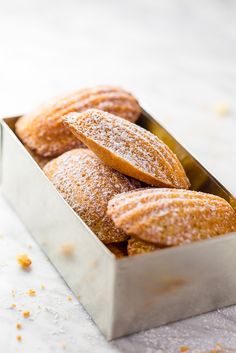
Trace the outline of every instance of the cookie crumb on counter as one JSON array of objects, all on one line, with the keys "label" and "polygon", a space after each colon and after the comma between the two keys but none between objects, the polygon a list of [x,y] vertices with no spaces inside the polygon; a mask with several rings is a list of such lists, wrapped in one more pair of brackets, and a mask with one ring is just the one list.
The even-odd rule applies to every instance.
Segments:
[{"label": "cookie crumb on counter", "polygon": [[22,315],[24,318],[29,318],[30,316],[30,312],[28,311],[24,311],[23,310]]},{"label": "cookie crumb on counter", "polygon": [[21,254],[17,256],[17,260],[19,264],[20,266],[21,264],[21,267],[25,269],[29,268],[32,263],[31,259],[29,258],[27,254]]},{"label": "cookie crumb on counter", "polygon": [[230,114],[230,110],[229,106],[226,103],[220,102],[219,103],[215,105],[215,109],[214,109],[216,114],[221,117],[224,117]]},{"label": "cookie crumb on counter", "polygon": [[61,348],[64,349],[66,349],[66,345],[63,341],[61,344]]},{"label": "cookie crumb on counter", "polygon": [[12,305],[11,303],[11,308],[14,309],[16,308],[16,304],[14,302]]},{"label": "cookie crumb on counter", "polygon": [[22,329],[22,326],[19,322],[18,324],[17,322],[16,327],[18,330]]},{"label": "cookie crumb on counter", "polygon": [[40,287],[43,291],[45,289],[45,285],[43,284],[42,283]]},{"label": "cookie crumb on counter", "polygon": [[29,296],[36,296],[36,291],[33,289],[29,289],[27,293]]},{"label": "cookie crumb on counter", "polygon": [[16,290],[14,289],[12,289],[11,292],[12,297],[15,298],[16,292]]},{"label": "cookie crumb on counter", "polygon": [[17,341],[21,342],[22,341],[22,337],[19,335],[16,336]]},{"label": "cookie crumb on counter", "polygon": [[67,300],[70,301],[72,301],[72,297],[71,296],[67,296]]},{"label": "cookie crumb on counter", "polygon": [[64,256],[68,256],[69,257],[73,255],[75,250],[75,245],[73,244],[67,243],[69,244],[62,244],[61,248],[61,252]]},{"label": "cookie crumb on counter", "polygon": [[179,351],[183,353],[184,352],[188,352],[189,351],[189,347],[184,345],[180,347],[179,350]]}]

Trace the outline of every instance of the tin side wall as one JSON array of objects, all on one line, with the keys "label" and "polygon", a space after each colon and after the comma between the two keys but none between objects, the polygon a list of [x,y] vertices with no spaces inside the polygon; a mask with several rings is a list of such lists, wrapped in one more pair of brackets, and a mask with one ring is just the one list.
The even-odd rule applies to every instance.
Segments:
[{"label": "tin side wall", "polygon": [[7,125],[3,123],[2,190],[5,196],[44,251],[70,287],[91,315],[105,335],[110,335],[112,305],[114,265],[115,261],[114,257],[71,209],[58,193],[26,150]]},{"label": "tin side wall", "polygon": [[148,130],[158,137],[169,146],[169,147],[177,156],[181,162],[191,183],[191,189],[208,193],[214,194],[224,198],[236,209],[236,200],[234,196],[207,170],[175,139],[169,132],[150,115],[145,111],[143,110],[141,115],[137,123],[144,128]]},{"label": "tin side wall", "polygon": [[115,319],[113,327],[113,337],[117,337],[182,319],[236,303],[236,263],[235,259],[236,243],[236,233],[233,234],[176,248],[158,251],[148,254],[134,256],[128,259],[121,260],[117,264],[115,291],[115,305],[113,315]]},{"label": "tin side wall", "polygon": [[[110,339],[181,319],[231,304],[236,303],[236,263],[235,259],[236,235],[228,235],[178,248],[166,249],[147,254],[116,260],[65,202],[50,183],[11,130],[5,125],[4,129],[3,150],[3,191],[22,219],[67,283],[76,294],[81,296],[81,301],[105,335]],[[235,198],[205,169],[160,125],[144,111],[138,123],[143,126],[164,140],[176,153],[185,167],[194,189],[213,193],[223,197],[235,207],[236,203]],[[62,249],[65,244],[74,246],[74,256],[65,256]],[[14,119],[7,119],[9,126],[14,129]]]}]

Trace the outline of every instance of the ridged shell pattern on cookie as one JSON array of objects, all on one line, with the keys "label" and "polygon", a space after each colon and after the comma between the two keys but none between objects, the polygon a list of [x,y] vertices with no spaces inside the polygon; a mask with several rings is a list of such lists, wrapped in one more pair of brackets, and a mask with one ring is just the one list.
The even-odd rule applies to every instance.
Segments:
[{"label": "ridged shell pattern on cookie", "polygon": [[133,236],[145,241],[158,245],[170,246],[193,242],[236,231],[236,214],[234,210],[227,201],[217,196],[200,192],[186,190],[168,189],[144,189],[121,194],[116,196],[109,201],[107,214],[113,219],[116,226],[122,230],[128,235]]}]

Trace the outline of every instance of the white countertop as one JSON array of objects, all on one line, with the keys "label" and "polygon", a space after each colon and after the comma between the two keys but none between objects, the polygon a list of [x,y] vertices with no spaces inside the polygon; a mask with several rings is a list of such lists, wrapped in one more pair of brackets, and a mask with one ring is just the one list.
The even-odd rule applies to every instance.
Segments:
[{"label": "white countertop", "polygon": [[[77,88],[99,84],[113,84],[123,86],[136,94],[146,109],[150,111],[224,184],[236,194],[236,20],[236,2],[228,0],[185,1],[125,0],[116,1],[104,0],[97,1],[61,0],[10,0],[6,1],[0,0],[0,111],[1,115],[19,114],[28,111],[48,98]],[[0,352],[9,353],[22,352],[37,353],[62,352],[97,353],[101,352],[148,353],[174,353],[179,351],[180,346],[189,346],[191,352],[201,352],[213,349],[217,343],[221,343],[225,352],[236,352],[236,307],[232,307],[167,326],[151,330],[107,343],[86,313],[38,247],[17,217],[0,196]],[[23,272],[16,263],[16,255],[25,252],[33,259],[31,272]],[[36,289],[36,297],[30,297],[25,293],[31,288]],[[32,313],[29,319],[22,318],[22,310],[28,310]],[[17,321],[23,324],[22,331],[15,328]],[[17,335],[22,335],[22,343],[16,340]],[[228,114],[220,114],[221,109],[228,110]],[[10,308],[14,302],[16,309]]]}]

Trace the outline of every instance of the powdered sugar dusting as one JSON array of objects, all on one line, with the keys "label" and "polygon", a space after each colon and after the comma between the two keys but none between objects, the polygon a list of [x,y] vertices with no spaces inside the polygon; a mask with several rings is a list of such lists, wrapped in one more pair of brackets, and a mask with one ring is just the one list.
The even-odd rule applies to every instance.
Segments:
[{"label": "powdered sugar dusting", "polygon": [[108,214],[111,216],[117,227],[125,231],[128,235],[132,235],[144,240],[158,244],[169,246],[182,244],[232,232],[236,230],[236,214],[232,207],[223,199],[217,196],[194,191],[167,189],[143,189],[116,196],[108,203]]},{"label": "powdered sugar dusting", "polygon": [[[178,159],[162,141],[148,131],[136,125],[107,113],[95,109],[91,109],[81,114],[69,114],[64,119],[66,124],[89,148],[94,149],[89,140],[93,141],[107,150],[112,153],[114,158],[121,158],[137,169],[150,176],[161,186],[166,186],[180,188],[188,188],[189,183],[183,168]],[[103,154],[98,156],[103,159]],[[147,182],[147,180],[141,180]],[[133,176],[136,177],[135,173]]]},{"label": "powdered sugar dusting", "polygon": [[40,107],[31,113],[20,118],[16,124],[16,131],[18,135],[26,145],[40,155],[47,157],[55,157],[65,152],[74,148],[81,147],[80,141],[63,125],[62,116],[71,112],[81,112],[90,108],[96,108],[107,111],[120,116],[125,119],[135,122],[140,114],[140,108],[136,99],[130,94],[120,88],[109,86],[97,86],[99,87],[90,88],[74,92],[65,96],[57,98]]},{"label": "powdered sugar dusting", "polygon": [[116,229],[110,218],[106,215],[107,203],[111,198],[117,194],[135,189],[140,186],[139,182],[129,179],[118,172],[113,170],[102,163],[91,151],[84,149],[77,149],[66,153],[54,160],[50,162],[45,166],[44,170],[46,174],[72,208],[74,209],[102,241],[106,243],[121,241],[128,237],[121,231]]}]

